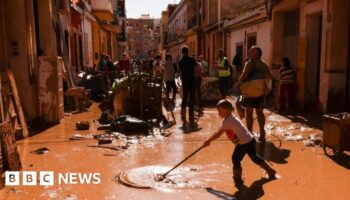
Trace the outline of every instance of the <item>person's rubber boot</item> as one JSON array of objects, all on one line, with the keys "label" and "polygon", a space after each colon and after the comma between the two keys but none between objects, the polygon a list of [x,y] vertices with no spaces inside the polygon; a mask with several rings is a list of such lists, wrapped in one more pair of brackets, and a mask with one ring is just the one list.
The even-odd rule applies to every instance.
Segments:
[{"label": "person's rubber boot", "polygon": [[264,161],[265,162],[260,163],[259,166],[265,170],[268,175],[268,178],[271,179],[276,179],[276,171],[272,168]]},{"label": "person's rubber boot", "polygon": [[234,183],[236,188],[241,188],[243,186],[244,182],[242,178],[242,169],[233,169],[233,175]]},{"label": "person's rubber boot", "polygon": [[194,122],[190,122],[189,127],[190,131],[193,132],[197,130],[198,128],[198,124],[197,124]]}]

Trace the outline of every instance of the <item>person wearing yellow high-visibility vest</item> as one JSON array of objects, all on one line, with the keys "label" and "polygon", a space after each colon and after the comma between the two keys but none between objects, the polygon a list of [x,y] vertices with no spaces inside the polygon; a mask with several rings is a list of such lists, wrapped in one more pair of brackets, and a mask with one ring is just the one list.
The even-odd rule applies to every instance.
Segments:
[{"label": "person wearing yellow high-visibility vest", "polygon": [[228,93],[228,84],[230,76],[231,76],[229,63],[227,57],[224,56],[224,51],[221,49],[219,49],[218,52],[219,59],[218,66],[219,88],[222,99],[226,98],[226,96]]}]

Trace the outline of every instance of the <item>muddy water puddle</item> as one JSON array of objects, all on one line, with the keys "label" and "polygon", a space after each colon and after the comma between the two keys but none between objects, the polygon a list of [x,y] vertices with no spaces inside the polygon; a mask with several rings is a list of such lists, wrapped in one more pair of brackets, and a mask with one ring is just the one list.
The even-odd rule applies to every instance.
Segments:
[{"label": "muddy water puddle", "polygon": [[167,176],[164,180],[160,181],[156,181],[155,178],[157,175],[161,175],[165,173],[170,170],[172,166],[159,165],[154,165],[150,166],[147,166],[136,168],[123,172],[117,177],[119,182],[130,187],[147,189],[151,188],[162,191],[166,192],[170,192],[181,189],[207,188],[215,185],[224,183],[220,177],[223,174],[231,176],[231,171],[230,167],[222,165],[215,165],[203,166],[189,165],[177,168],[169,174]]}]

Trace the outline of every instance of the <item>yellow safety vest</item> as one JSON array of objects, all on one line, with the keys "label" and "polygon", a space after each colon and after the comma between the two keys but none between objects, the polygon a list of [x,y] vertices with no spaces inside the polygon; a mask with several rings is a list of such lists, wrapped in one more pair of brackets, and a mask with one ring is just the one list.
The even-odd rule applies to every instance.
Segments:
[{"label": "yellow safety vest", "polygon": [[225,69],[225,63],[227,60],[227,58],[225,57],[219,61],[218,70],[218,76],[221,77],[226,77],[230,76],[230,71],[229,69]]}]

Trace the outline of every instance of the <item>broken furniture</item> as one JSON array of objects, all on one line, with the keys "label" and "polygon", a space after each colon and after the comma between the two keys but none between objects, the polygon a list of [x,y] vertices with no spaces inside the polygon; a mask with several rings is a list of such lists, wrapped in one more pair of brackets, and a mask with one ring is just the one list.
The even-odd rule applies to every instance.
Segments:
[{"label": "broken furniture", "polygon": [[124,115],[129,115],[147,121],[152,121],[160,122],[162,118],[162,94],[161,79],[152,76],[148,74],[142,73],[136,73],[117,80],[113,85],[113,96],[114,94],[113,102],[114,110],[117,116]]},{"label": "broken furniture", "polygon": [[324,151],[327,156],[331,156],[332,154],[337,156],[342,154],[341,153],[344,151],[350,151],[350,113],[339,113],[335,114],[323,115],[323,147]]}]

